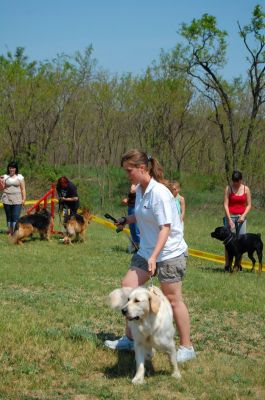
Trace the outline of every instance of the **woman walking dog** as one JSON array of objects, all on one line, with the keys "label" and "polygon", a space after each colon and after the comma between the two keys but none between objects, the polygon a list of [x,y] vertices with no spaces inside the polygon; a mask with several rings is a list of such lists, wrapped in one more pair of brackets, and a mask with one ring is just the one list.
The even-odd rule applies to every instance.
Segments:
[{"label": "woman walking dog", "polygon": [[[186,270],[187,245],[183,238],[183,231],[174,198],[171,192],[164,184],[163,171],[158,161],[137,149],[129,150],[122,158],[121,164],[131,183],[137,185],[136,194],[135,214],[120,219],[117,224],[122,226],[137,222],[140,232],[140,248],[137,253],[133,255],[129,269],[122,281],[122,287],[130,287],[135,288],[144,284],[156,273],[160,282],[161,288],[164,294],[168,299],[172,307],[174,319],[179,333],[180,345],[177,354],[177,362],[184,362],[197,357],[190,341],[190,320],[188,310],[182,298],[182,280]],[[126,335],[115,341],[105,340],[105,346],[111,349],[124,350],[133,350],[133,343],[130,330],[126,326]]]},{"label": "woman walking dog", "polygon": [[[230,185],[226,186],[224,194],[224,211],[225,209],[224,225],[237,235],[241,235],[246,233],[246,217],[249,212],[251,208],[251,193],[249,187],[243,184],[242,181],[243,177],[241,171],[233,171],[232,176],[232,181]],[[230,270],[228,253],[225,249],[225,270],[228,271]]]}]

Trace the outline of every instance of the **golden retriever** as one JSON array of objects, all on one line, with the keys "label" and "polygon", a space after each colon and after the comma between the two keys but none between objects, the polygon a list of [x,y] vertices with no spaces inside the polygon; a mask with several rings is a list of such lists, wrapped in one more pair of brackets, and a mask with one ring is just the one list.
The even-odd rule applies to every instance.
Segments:
[{"label": "golden retriever", "polygon": [[66,220],[64,224],[66,230],[66,234],[64,238],[63,237],[63,242],[66,244],[71,244],[75,239],[76,241],[80,240],[84,242],[85,235],[88,225],[92,219],[92,215],[90,214],[89,210],[85,209],[83,209],[81,214],[76,214],[68,217]]},{"label": "golden retriever", "polygon": [[145,366],[144,368],[145,359],[151,356],[154,349],[162,351],[168,354],[173,370],[172,376],[176,378],[181,378],[177,363],[177,356],[174,338],[175,332],[173,324],[173,315],[170,303],[159,288],[153,286],[148,288],[142,287],[134,288],[125,288],[117,289],[109,294],[110,306],[114,309],[120,309],[127,319],[134,341],[134,345],[136,362],[136,373],[132,381],[133,384],[140,384],[144,383]]}]

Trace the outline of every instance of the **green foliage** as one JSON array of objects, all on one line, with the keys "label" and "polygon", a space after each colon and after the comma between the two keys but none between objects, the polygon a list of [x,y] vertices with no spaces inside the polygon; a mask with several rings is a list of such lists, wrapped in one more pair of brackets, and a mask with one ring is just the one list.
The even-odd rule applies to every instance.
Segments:
[{"label": "green foliage", "polygon": [[253,11],[252,15],[251,24],[244,26],[240,32],[241,37],[245,38],[249,34],[254,34],[255,38],[258,42],[265,42],[265,37],[264,33],[265,25],[265,13],[263,10],[261,5],[256,5]]},{"label": "green foliage", "polygon": [[207,14],[205,14],[199,19],[193,19],[190,25],[183,23],[180,30],[180,34],[187,39],[192,48],[192,54],[194,58],[207,65],[215,65],[219,67],[223,67],[225,62],[225,53],[227,45],[225,39],[227,35],[226,31],[218,29],[215,17]]},{"label": "green foliage", "polygon": [[[55,165],[57,169],[67,165],[79,165],[74,177],[79,180],[83,168],[96,169],[95,180],[98,185],[91,203],[99,197],[98,208],[115,197],[112,188],[110,167],[118,166],[122,154],[130,148],[138,147],[157,157],[171,178],[176,174],[200,172],[214,181],[216,174],[225,175],[228,181],[234,168],[251,171],[253,181],[258,176],[259,192],[263,189],[263,174],[260,168],[255,170],[252,159],[264,153],[264,141],[260,140],[259,134],[264,131],[263,115],[264,93],[264,11],[260,4],[253,9],[251,22],[239,31],[244,42],[250,64],[246,81],[237,77],[228,83],[222,76],[222,69],[225,63],[227,43],[227,33],[218,26],[216,18],[208,14],[181,25],[179,32],[186,41],[185,46],[177,42],[174,50],[167,52],[162,49],[158,60],[152,63],[141,76],[124,75],[120,77],[102,71],[93,57],[93,45],[88,46],[83,52],[78,51],[73,55],[60,54],[54,60],[41,62],[29,61],[24,48],[18,47],[15,52],[0,56],[0,135],[1,145],[0,156],[4,163],[15,157],[25,169],[35,171],[45,165]],[[56,178],[52,171],[45,171],[45,178],[47,182]],[[80,190],[85,194],[80,181]]]}]

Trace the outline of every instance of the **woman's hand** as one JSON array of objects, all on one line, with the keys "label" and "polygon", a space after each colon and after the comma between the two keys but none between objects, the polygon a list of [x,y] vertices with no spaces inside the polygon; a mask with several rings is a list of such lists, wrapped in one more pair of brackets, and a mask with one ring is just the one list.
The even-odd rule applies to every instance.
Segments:
[{"label": "woman's hand", "polygon": [[238,223],[243,223],[245,220],[245,216],[244,215],[240,215],[240,217],[238,219]]},{"label": "woman's hand", "polygon": [[151,256],[148,260],[148,271],[151,277],[152,276],[155,274],[156,268],[156,258]]},{"label": "woman's hand", "polygon": [[231,228],[231,230],[235,229],[235,224],[231,218],[228,219],[228,220],[230,228]]},{"label": "woman's hand", "polygon": [[126,217],[122,217],[120,218],[115,222],[114,223],[114,224],[117,228],[117,232],[119,232],[123,230],[127,222],[127,218]]}]

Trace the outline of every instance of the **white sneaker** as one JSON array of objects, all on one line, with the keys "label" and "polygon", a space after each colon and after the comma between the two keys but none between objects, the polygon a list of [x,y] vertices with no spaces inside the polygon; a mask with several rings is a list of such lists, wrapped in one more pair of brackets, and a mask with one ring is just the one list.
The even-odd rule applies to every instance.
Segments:
[{"label": "white sneaker", "polygon": [[122,336],[122,337],[118,339],[113,341],[109,340],[106,340],[104,343],[105,346],[113,350],[123,350],[134,351],[134,342],[126,336]]},{"label": "white sneaker", "polygon": [[182,346],[180,346],[177,352],[177,362],[182,363],[193,359],[196,358],[196,354],[192,346],[188,347]]}]

